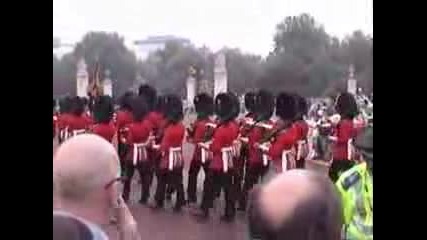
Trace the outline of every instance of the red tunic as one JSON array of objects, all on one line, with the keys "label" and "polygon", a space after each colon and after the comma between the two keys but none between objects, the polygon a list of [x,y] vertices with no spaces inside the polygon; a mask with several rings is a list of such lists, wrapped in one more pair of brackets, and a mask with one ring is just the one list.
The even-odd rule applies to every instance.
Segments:
[{"label": "red tunic", "polygon": [[[298,138],[297,136],[297,141],[304,141],[307,140],[308,130],[309,132],[309,127],[306,121],[304,120],[300,120],[298,121],[297,121],[293,124],[294,126],[297,130]],[[295,145],[295,149],[297,153],[298,151],[298,142]]]},{"label": "red tunic", "polygon": [[116,133],[116,129],[113,123],[99,123],[101,124],[96,124],[92,127],[92,131],[93,133],[102,137],[107,140],[107,141],[112,142],[113,138]]},{"label": "red tunic", "polygon": [[[262,156],[261,152],[255,145],[255,144],[260,142],[263,137],[265,129],[261,127],[257,126],[253,127],[251,131],[249,132],[248,137],[249,143],[248,141],[249,149],[249,166],[252,167],[256,165],[258,165],[262,163]],[[268,124],[272,124],[272,120],[265,123]]]},{"label": "red tunic", "polygon": [[83,115],[79,116],[74,115],[70,115],[70,116],[68,119],[68,130],[71,134],[74,130],[80,130],[84,129],[86,130],[90,128],[91,122],[88,118]]},{"label": "red tunic", "polygon": [[291,150],[297,141],[298,139],[298,130],[293,124],[293,126],[285,130],[280,133],[279,134],[273,143],[272,143],[268,153],[272,161],[276,168],[277,169],[281,172],[282,170],[282,155],[283,151],[287,150]]},{"label": "red tunic", "polygon": [[[182,148],[182,146],[185,134],[185,129],[184,125],[180,122],[179,123],[173,124],[169,124],[164,131],[164,133],[160,146],[160,151],[162,154],[162,156],[159,167],[162,169],[168,169],[169,159],[169,149],[171,148],[175,148],[179,147]],[[182,152],[181,150],[180,157],[182,161]]]},{"label": "red tunic", "polygon": [[58,127],[59,128],[57,129],[62,130],[68,126],[69,120],[71,116],[71,114],[65,113],[63,114],[59,114],[58,119],[58,123],[57,121]]},{"label": "red tunic", "polygon": [[163,113],[162,115],[161,113],[156,111],[153,111],[148,114],[147,118],[151,124],[154,131],[156,131],[163,126],[162,125],[162,124],[164,121]]},{"label": "red tunic", "polygon": [[[146,143],[149,137],[151,130],[151,124],[147,119],[139,122],[134,122],[128,125],[127,127],[128,129],[126,138],[126,142],[130,147],[131,145],[131,150],[133,144]],[[132,155],[133,155],[133,151],[132,150],[128,152],[128,156],[127,159],[131,159]]]},{"label": "red tunic", "polygon": [[335,131],[335,137],[338,139],[333,143],[332,152],[333,156],[333,160],[347,160],[348,158],[348,141],[356,136],[357,131],[354,127],[354,124],[352,120],[344,119],[337,124]]},{"label": "red tunic", "polygon": [[206,124],[212,122],[208,119],[203,119],[201,120],[195,120],[197,121],[193,124],[194,126],[194,135],[192,139],[191,140],[195,145],[195,149],[193,154],[193,158],[192,161],[195,161],[200,162],[201,160],[201,148],[197,143],[203,142],[206,131],[208,128],[206,125]]},{"label": "red tunic", "polygon": [[222,148],[229,147],[231,147],[235,139],[235,135],[233,123],[229,123],[225,124],[218,127],[215,131],[213,136],[213,140],[209,150],[213,153],[213,158],[209,166],[209,168],[215,171],[223,171]]},{"label": "red tunic", "polygon": [[127,125],[131,123],[133,120],[133,116],[131,112],[129,111],[124,110],[120,110],[117,112],[116,119],[116,128],[119,130],[123,128]]}]

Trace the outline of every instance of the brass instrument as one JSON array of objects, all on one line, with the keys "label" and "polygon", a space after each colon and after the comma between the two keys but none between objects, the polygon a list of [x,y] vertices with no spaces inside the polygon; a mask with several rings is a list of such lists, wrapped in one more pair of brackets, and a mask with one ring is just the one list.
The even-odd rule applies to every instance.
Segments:
[{"label": "brass instrument", "polygon": [[215,130],[221,125],[221,123],[219,124],[212,123],[208,123],[206,124],[207,128],[204,135],[203,142],[207,142],[212,140]]}]

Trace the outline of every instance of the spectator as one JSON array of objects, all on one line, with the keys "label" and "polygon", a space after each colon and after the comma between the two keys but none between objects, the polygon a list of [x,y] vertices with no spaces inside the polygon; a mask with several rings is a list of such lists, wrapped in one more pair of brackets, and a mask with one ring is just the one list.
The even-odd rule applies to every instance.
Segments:
[{"label": "spectator", "polygon": [[248,213],[248,220],[250,239],[260,239],[264,240],[275,239],[306,240],[339,240],[341,235],[341,227],[343,222],[340,202],[339,197],[332,183],[326,176],[319,175],[318,173],[306,170],[290,170],[283,174],[277,176],[265,185],[255,188],[250,197]]},{"label": "spectator", "polygon": [[54,209],[61,212],[83,219],[94,226],[101,226],[109,223],[112,212],[117,220],[118,229],[122,239],[138,239],[136,223],[128,208],[121,197],[119,192],[120,172],[118,156],[113,146],[106,140],[98,136],[90,134],[83,134],[72,138],[62,144],[55,153],[53,161],[54,199]]},{"label": "spectator", "polygon": [[108,239],[104,233],[99,231],[98,229],[93,227],[89,224],[82,220],[66,214],[53,213],[53,240],[103,240]]}]

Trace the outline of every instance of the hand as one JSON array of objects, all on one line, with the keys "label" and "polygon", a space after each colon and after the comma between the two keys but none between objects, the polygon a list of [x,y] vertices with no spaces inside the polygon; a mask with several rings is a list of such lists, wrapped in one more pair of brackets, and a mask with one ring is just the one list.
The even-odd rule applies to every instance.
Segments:
[{"label": "hand", "polygon": [[120,235],[120,240],[137,240],[141,239],[140,235],[138,231],[138,227],[137,224],[128,207],[124,201],[122,197],[121,196],[118,200],[118,206],[115,208],[116,212],[118,230]]}]

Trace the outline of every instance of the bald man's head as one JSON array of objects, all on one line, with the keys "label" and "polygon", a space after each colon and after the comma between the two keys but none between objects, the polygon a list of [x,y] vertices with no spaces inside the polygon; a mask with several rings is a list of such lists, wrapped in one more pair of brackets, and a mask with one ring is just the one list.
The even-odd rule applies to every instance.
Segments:
[{"label": "bald man's head", "polygon": [[263,186],[257,188],[251,193],[250,205],[248,213],[249,219],[249,226],[252,236],[257,239],[281,239],[306,240],[310,239],[323,240],[327,240],[340,239],[340,235],[342,223],[342,217],[340,200],[334,186],[327,177],[312,171],[304,170],[291,170],[278,176]]},{"label": "bald man's head", "polygon": [[84,134],[73,137],[62,144],[55,153],[53,160],[53,176],[55,185],[54,189],[59,198],[66,199],[72,201],[77,201],[84,200],[90,192],[106,184],[117,176],[119,168],[118,156],[112,144],[97,135],[89,134]]}]

